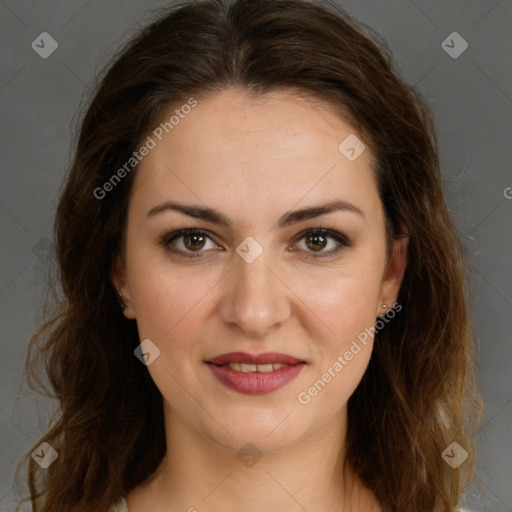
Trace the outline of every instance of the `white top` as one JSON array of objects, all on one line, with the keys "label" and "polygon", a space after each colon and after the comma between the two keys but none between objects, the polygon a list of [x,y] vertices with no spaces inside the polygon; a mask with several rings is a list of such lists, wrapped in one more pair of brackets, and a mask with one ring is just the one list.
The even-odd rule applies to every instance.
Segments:
[{"label": "white top", "polygon": [[120,501],[115,505],[111,508],[110,512],[129,512],[128,509],[126,501],[124,497],[122,497]]}]

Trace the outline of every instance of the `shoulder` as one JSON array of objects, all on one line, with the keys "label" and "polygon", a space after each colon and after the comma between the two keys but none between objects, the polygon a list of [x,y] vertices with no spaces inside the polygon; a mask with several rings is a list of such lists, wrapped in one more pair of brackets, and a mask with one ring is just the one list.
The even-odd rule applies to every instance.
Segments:
[{"label": "shoulder", "polygon": [[128,508],[127,505],[126,500],[123,496],[110,510],[109,512],[128,512]]}]

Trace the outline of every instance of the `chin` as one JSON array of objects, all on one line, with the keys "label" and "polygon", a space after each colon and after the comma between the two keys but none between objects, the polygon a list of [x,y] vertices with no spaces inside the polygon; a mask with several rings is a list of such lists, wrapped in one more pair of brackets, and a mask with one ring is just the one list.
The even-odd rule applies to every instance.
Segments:
[{"label": "chin", "polygon": [[222,427],[215,422],[207,420],[209,424],[205,425],[208,437],[216,444],[228,450],[238,451],[249,443],[255,446],[262,452],[277,452],[289,447],[308,436],[308,432],[311,426],[307,419],[299,415],[298,411],[291,406],[265,410],[250,408],[240,409],[231,413],[224,409]]}]

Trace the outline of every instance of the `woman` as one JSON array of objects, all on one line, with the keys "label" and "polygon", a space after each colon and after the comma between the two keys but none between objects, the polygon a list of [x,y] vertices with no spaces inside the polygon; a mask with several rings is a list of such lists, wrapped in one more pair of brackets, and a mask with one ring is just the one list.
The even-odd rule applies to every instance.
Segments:
[{"label": "woman", "polygon": [[[56,253],[62,289],[58,310],[34,336],[27,362],[29,374],[41,361],[60,406],[50,430],[36,445],[29,466],[29,485],[34,511],[162,511],[166,510],[453,511],[471,474],[474,383],[466,292],[466,257],[443,198],[434,126],[423,99],[398,76],[384,43],[372,42],[365,29],[332,4],[294,0],[209,0],[177,3],[127,45],[102,78],[82,122],[74,160],[55,215]],[[37,449],[45,456],[50,447],[57,455],[44,470],[37,463]]]}]

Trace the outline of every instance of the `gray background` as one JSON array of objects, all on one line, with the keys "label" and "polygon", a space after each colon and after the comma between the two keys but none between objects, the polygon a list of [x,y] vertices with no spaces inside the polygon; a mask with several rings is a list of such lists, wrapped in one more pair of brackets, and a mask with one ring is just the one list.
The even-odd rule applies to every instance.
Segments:
[{"label": "gray background", "polygon": [[[512,208],[512,176],[510,172],[512,121],[512,0],[352,0],[340,2],[349,12],[385,36],[406,79],[419,86],[435,110],[438,124],[445,188],[448,200],[472,259],[471,278],[474,295],[474,314],[480,337],[478,367],[481,386],[486,404],[486,413],[478,433],[479,456],[478,475],[487,497],[470,490],[466,502],[469,510],[512,511],[512,386],[510,330],[512,326],[512,268],[510,261],[512,234],[510,227]],[[13,470],[23,453],[37,440],[51,409],[51,404],[32,394],[23,383],[23,363],[27,343],[39,317],[45,293],[46,252],[58,190],[69,161],[71,136],[83,98],[93,83],[96,73],[121,43],[145,20],[145,12],[166,2],[131,0],[18,0],[0,1],[1,66],[0,91],[1,125],[0,147],[2,156],[0,202],[1,257],[0,278],[0,511],[13,511],[17,493],[13,483]],[[42,32],[47,32],[59,43],[56,51],[44,60],[30,46]],[[440,45],[455,30],[469,43],[466,51],[454,59]]]}]

